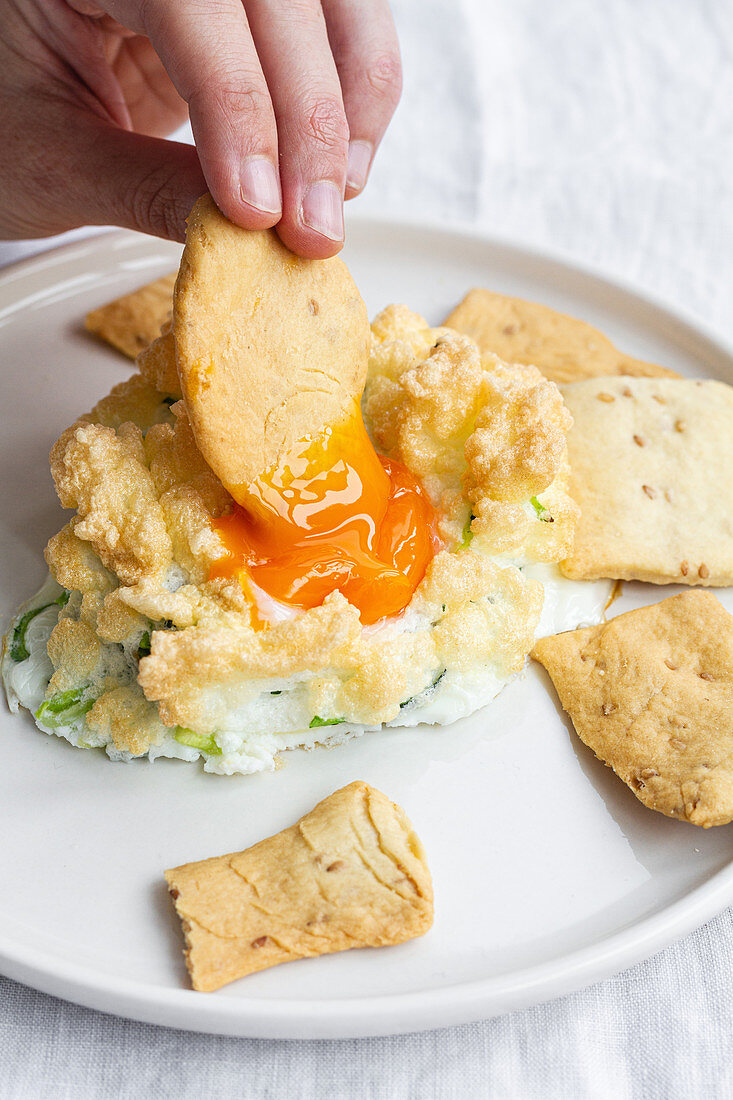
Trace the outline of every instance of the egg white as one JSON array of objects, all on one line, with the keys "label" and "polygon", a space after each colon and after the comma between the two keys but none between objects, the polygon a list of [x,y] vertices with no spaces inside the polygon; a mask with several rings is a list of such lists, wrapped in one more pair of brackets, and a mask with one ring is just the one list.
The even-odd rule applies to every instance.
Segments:
[{"label": "egg white", "polygon": [[[216,741],[222,753],[214,755],[176,740],[175,731],[165,732],[146,754],[151,761],[161,756],[192,762],[203,757],[205,771],[220,774],[248,774],[274,768],[277,755],[287,749],[333,746],[381,727],[344,722],[331,726],[310,728],[304,724],[307,711],[303,677],[265,683],[258,698],[229,712],[224,728],[217,730]],[[19,662],[11,658],[11,642],[14,625],[25,612],[56,600],[63,590],[50,575],[40,591],[20,609],[5,639],[2,663],[2,679],[11,712],[29,709],[41,731],[64,738],[78,748],[104,748],[111,760],[133,760],[131,753],[120,751],[89,728],[83,715],[66,724],[48,725],[34,716],[43,702],[53,670],[46,646],[62,609],[55,604],[36,615],[26,628],[25,643],[30,656]],[[424,724],[449,724],[487,705],[510,680],[490,666],[479,671],[450,669],[419,695],[406,702],[388,727],[412,727]],[[545,596],[537,637],[601,621],[611,592],[612,581],[580,582],[565,579],[556,565],[534,564],[521,566],[522,573],[541,582]],[[121,669],[129,668],[129,681],[135,680],[135,663],[120,645],[109,643],[102,647],[102,664],[119,678]],[[409,613],[373,626],[373,632],[388,635],[416,629],[419,625]]]}]

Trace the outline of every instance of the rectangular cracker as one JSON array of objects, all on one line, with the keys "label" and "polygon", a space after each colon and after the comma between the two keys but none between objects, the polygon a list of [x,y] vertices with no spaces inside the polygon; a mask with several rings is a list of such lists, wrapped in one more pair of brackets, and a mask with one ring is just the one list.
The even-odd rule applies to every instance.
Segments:
[{"label": "rectangular cracker", "polygon": [[733,820],[733,619],[712,593],[693,590],[619,616],[603,624],[545,638],[536,643],[532,656],[545,667],[580,739],[626,783],[642,803],[658,812],[706,828]]},{"label": "rectangular cracker", "polygon": [[720,586],[733,583],[733,387],[713,380],[602,378],[568,384],[560,387],[574,421],[568,440],[571,471],[570,492],[582,510],[572,554],[560,565],[566,576],[575,579],[610,578]]},{"label": "rectangular cracker", "polygon": [[540,304],[502,295],[485,289],[473,288],[442,323],[473,338],[483,353],[494,353],[507,362],[534,365],[549,379],[556,382],[568,382],[601,375],[657,376],[678,376],[672,370],[625,355],[617,349],[605,335],[587,323]]},{"label": "rectangular cracker", "polygon": [[158,336],[163,325],[169,317],[172,309],[172,297],[177,271],[160,278],[89,313],[85,319],[85,328],[129,357],[133,359]]},{"label": "rectangular cracker", "polygon": [[286,961],[360,947],[396,944],[428,932],[433,920],[432,885],[424,850],[403,810],[365,782],[355,782],[327,797],[294,825],[244,851],[180,866],[164,873],[186,936],[186,963],[195,989],[209,992],[243,976]]}]

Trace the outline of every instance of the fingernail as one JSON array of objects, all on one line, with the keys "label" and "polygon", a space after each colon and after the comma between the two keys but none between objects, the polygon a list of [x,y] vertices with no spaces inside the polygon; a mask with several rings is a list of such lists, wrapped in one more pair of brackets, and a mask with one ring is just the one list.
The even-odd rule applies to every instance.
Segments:
[{"label": "fingernail", "polygon": [[277,171],[271,161],[264,157],[251,156],[246,159],[242,166],[240,176],[240,189],[242,200],[249,205],[265,213],[274,214],[280,213],[281,209],[280,183]]},{"label": "fingernail", "polygon": [[342,193],[333,181],[323,180],[310,185],[304,194],[301,213],[303,223],[309,228],[334,241],[343,240],[344,232]]},{"label": "fingernail", "polygon": [[347,177],[347,187],[353,190],[361,191],[366,182],[373,151],[372,146],[369,142],[358,140],[350,142],[348,154]]}]

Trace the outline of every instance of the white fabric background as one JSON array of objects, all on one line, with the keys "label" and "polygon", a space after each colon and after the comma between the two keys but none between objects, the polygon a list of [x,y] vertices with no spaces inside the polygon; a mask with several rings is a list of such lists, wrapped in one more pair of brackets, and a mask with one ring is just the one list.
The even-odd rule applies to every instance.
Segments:
[{"label": "white fabric background", "polygon": [[[503,235],[561,248],[627,277],[693,311],[733,339],[733,4],[726,0],[395,0],[407,75],[404,98],[360,207],[377,213],[475,220]],[[4,1098],[232,1097],[311,1098],[574,1098],[666,1100],[675,1096],[733,1097],[733,914],[730,910],[691,937],[613,979],[544,1006],[467,1027],[397,1038],[305,1043],[217,1038],[152,1027],[80,1009],[0,978],[0,1095]],[[0,245],[0,263],[26,251],[21,245]]]}]

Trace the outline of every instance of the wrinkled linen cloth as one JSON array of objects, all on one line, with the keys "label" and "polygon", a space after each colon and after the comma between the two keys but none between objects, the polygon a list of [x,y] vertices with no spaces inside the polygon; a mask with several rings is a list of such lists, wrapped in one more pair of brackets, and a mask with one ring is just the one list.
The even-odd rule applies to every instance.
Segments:
[{"label": "wrinkled linen cloth", "polygon": [[[697,315],[733,340],[733,7],[725,0],[609,1],[603,5],[571,0],[394,0],[405,62],[405,94],[360,205],[362,211],[438,221],[465,220],[512,240],[561,249],[628,279]],[[223,1097],[327,1098],[575,1098],[666,1100],[674,1096],[733,1097],[733,915],[730,909],[692,935],[622,974],[570,996],[492,1020],[416,1035],[358,1040],[283,1042],[212,1037],[160,1028],[89,1011],[0,978],[0,1093],[5,1100],[20,1098]],[[0,263],[6,263],[56,242],[0,243]]]}]

